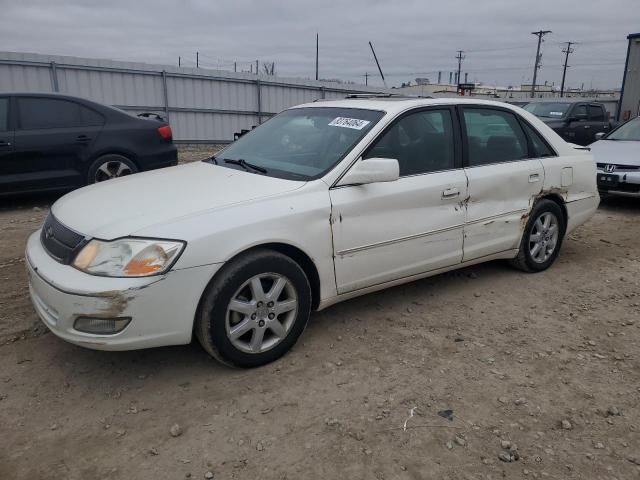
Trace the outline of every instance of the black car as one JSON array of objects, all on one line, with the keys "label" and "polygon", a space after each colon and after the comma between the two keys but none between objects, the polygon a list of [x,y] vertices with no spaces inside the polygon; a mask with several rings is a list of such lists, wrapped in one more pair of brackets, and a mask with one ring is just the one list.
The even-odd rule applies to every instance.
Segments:
[{"label": "black car", "polygon": [[595,135],[600,132],[608,132],[613,128],[607,112],[603,104],[595,102],[590,102],[562,100],[556,101],[535,102],[527,104],[524,109],[536,115],[564,139],[568,142],[584,146],[591,144],[595,141]]},{"label": "black car", "polygon": [[177,150],[173,142],[171,128],[167,123],[154,118],[139,118],[118,109],[83,99],[59,94],[4,94],[0,94],[0,194],[70,189],[116,177],[177,164]]}]

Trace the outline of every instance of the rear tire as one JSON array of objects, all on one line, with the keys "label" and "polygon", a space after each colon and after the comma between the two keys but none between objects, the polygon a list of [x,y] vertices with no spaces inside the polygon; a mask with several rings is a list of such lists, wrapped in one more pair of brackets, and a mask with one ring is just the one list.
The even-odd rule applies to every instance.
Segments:
[{"label": "rear tire", "polygon": [[137,166],[130,160],[126,157],[118,154],[107,154],[100,157],[92,163],[88,171],[87,184],[97,183],[111,179],[133,174],[138,172]]},{"label": "rear tire", "polygon": [[534,205],[523,233],[518,255],[509,263],[516,268],[531,273],[545,270],[551,266],[557,257],[560,250],[566,229],[566,220],[562,208],[554,201],[547,199],[543,199]]},{"label": "rear tire", "polygon": [[203,348],[212,356],[223,363],[232,366],[248,368],[264,365],[278,359],[291,349],[306,327],[311,312],[311,289],[304,271],[294,260],[280,253],[265,249],[259,249],[247,253],[231,261],[216,275],[203,294],[196,316],[195,333]]}]

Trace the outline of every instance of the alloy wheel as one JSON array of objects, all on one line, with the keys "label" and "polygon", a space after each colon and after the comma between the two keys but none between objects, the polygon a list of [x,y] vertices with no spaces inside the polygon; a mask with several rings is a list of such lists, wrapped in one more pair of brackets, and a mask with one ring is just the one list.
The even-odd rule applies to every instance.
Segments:
[{"label": "alloy wheel", "polygon": [[229,340],[236,348],[244,352],[256,354],[269,350],[285,339],[295,320],[298,307],[298,300],[296,290],[291,281],[281,274],[273,273],[263,273],[252,277],[241,286],[233,296],[227,308],[225,323],[226,333]]},{"label": "alloy wheel", "polygon": [[104,163],[97,169],[94,180],[96,183],[104,181],[111,179],[120,177],[131,174],[132,172],[131,168],[125,163],[120,161],[115,160],[113,161],[108,161]]},{"label": "alloy wheel", "polygon": [[557,217],[553,212],[546,211],[539,216],[534,223],[529,236],[529,252],[534,262],[539,263],[544,263],[553,255],[558,243],[559,233],[559,222]]}]

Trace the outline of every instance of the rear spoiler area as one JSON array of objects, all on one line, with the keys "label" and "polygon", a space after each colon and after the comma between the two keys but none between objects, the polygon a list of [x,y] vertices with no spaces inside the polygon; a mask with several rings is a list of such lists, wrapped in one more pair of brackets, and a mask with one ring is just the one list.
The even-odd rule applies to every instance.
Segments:
[{"label": "rear spoiler area", "polygon": [[164,123],[168,123],[166,117],[161,114],[160,114],[153,112],[144,112],[139,114],[138,113],[137,117],[140,118],[158,121]]}]

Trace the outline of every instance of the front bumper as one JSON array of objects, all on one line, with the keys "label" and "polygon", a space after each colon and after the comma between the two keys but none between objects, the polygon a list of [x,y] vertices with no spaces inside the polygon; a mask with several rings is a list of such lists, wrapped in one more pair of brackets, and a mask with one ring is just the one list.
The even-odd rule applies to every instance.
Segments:
[{"label": "front bumper", "polygon": [[608,194],[636,197],[640,197],[640,170],[628,171],[616,168],[613,172],[606,172],[602,167],[597,167],[597,178],[598,188],[600,192]]},{"label": "front bumper", "polygon": [[[142,278],[112,278],[92,276],[67,265],[59,263],[49,256],[40,243],[40,231],[36,231],[28,240],[26,250],[26,264],[28,273],[30,296],[35,309],[45,325],[57,336],[75,345],[102,350],[127,350],[170,345],[186,344],[191,341],[193,323],[200,298],[207,284],[221,265],[216,264],[171,271],[164,275]],[[124,330],[112,335],[100,335],[81,332],[74,329],[74,323],[78,317],[103,318],[132,318]]]}]

